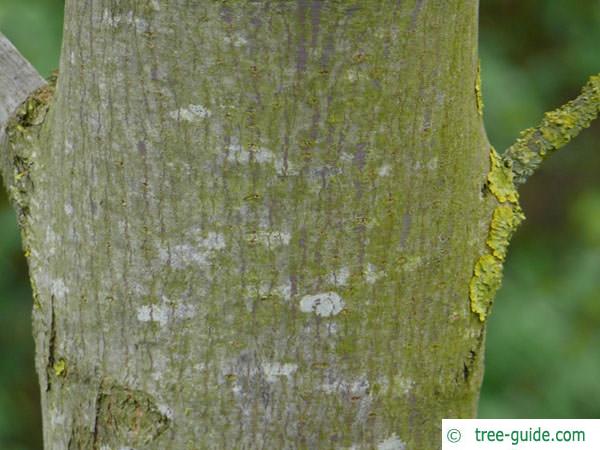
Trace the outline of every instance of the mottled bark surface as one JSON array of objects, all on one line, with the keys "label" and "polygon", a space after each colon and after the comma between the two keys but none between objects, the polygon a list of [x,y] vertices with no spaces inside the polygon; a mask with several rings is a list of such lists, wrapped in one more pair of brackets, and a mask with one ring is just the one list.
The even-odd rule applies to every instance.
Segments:
[{"label": "mottled bark surface", "polygon": [[34,312],[37,364],[42,389],[45,449],[367,449],[434,449],[440,447],[441,418],[474,416],[482,371],[484,326],[469,307],[469,282],[484,247],[495,200],[482,189],[490,166],[489,150],[476,100],[477,0],[405,1],[91,1],[67,1],[63,51],[56,97],[43,126],[27,131],[31,139],[15,138],[12,152],[27,152],[25,241],[36,298]]}]

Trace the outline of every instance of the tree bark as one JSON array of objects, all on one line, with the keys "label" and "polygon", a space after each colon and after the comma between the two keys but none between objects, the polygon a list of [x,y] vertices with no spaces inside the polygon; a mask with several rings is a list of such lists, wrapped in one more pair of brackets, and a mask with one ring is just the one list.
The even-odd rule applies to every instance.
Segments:
[{"label": "tree bark", "polygon": [[439,447],[442,417],[474,417],[482,373],[484,322],[471,310],[470,287],[477,262],[490,251],[485,245],[498,199],[489,191],[490,152],[478,104],[477,0],[349,2],[343,1],[85,1],[67,0],[59,81],[48,114],[45,94],[31,108],[40,119],[30,120],[26,108],[9,127],[4,175],[19,212],[35,295],[34,320],[46,449],[350,449],[434,449]]}]

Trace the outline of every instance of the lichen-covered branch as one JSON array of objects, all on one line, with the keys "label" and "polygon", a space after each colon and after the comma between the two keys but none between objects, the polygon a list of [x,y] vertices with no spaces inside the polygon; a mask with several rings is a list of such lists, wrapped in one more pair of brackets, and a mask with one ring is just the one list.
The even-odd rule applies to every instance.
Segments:
[{"label": "lichen-covered branch", "polygon": [[[475,264],[469,287],[469,293],[472,311],[477,314],[482,322],[486,320],[493,302],[494,297],[501,284],[503,265],[511,237],[525,217],[518,201],[517,187],[525,182],[534,172],[544,159],[552,153],[565,145],[596,118],[600,109],[600,74],[591,77],[578,97],[555,110],[546,113],[540,125],[522,132],[516,142],[500,157],[492,147],[490,154],[490,170],[487,177],[486,189],[495,199],[496,205],[492,213],[485,250]],[[481,91],[476,83],[476,94]]]},{"label": "lichen-covered branch", "polygon": [[3,137],[4,133],[4,128],[9,118],[15,110],[31,93],[45,84],[44,80],[39,74],[31,65],[18,51],[6,37],[0,33],[0,141]]},{"label": "lichen-covered branch", "polygon": [[514,173],[503,162],[501,156],[491,147],[490,152],[490,169],[488,173],[486,186],[487,190],[495,199],[497,205],[493,210],[489,227],[485,251],[476,262],[469,286],[469,294],[471,302],[471,310],[479,316],[480,321],[484,322],[489,314],[495,295],[501,284],[504,261],[506,257],[511,237],[525,217],[519,203],[519,197],[514,182]]},{"label": "lichen-covered branch", "polygon": [[562,147],[589,125],[597,117],[600,110],[600,74],[591,77],[578,97],[553,111],[545,113],[544,117],[540,125],[534,128],[530,128],[523,131],[515,143],[507,149],[503,156],[504,163],[511,168],[514,174],[514,182],[517,186],[523,184],[527,179],[550,154]]}]

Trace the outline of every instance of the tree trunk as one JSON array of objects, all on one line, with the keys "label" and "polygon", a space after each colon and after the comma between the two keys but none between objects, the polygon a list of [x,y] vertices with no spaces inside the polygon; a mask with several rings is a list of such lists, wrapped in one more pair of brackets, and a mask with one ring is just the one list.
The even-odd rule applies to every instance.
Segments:
[{"label": "tree trunk", "polygon": [[[474,417],[482,372],[485,304],[473,314],[469,299],[478,296],[477,273],[490,269],[482,263],[492,212],[499,202],[486,188],[491,157],[478,104],[477,0],[325,1],[71,1],[67,2],[60,75],[51,109],[44,117],[50,87],[11,125],[4,174],[19,211],[35,294],[34,319],[46,449],[372,449],[439,449],[442,417]],[[483,290],[494,284],[483,277]]]}]

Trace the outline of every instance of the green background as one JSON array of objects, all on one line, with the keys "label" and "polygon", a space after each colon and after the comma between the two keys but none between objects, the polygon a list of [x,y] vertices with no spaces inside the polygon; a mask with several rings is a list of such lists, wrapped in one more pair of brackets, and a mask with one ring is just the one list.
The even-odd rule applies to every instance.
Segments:
[{"label": "green background", "polygon": [[[478,415],[483,418],[600,418],[600,123],[596,122],[564,150],[550,159],[522,190],[522,203],[528,219],[515,236],[507,263],[504,285],[499,294],[489,324],[486,355],[487,367]],[[576,95],[588,76],[600,72],[600,1],[591,0],[482,0],[480,33],[485,119],[490,139],[499,151],[511,144],[520,130],[538,123],[544,111],[553,109]],[[33,366],[33,347],[30,322],[31,295],[14,214],[3,194],[0,200],[0,408],[0,450],[37,450],[42,448],[38,388]],[[0,28],[45,77],[57,67],[61,40],[62,0],[0,0]]]}]

